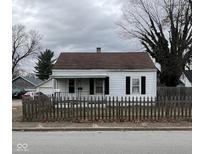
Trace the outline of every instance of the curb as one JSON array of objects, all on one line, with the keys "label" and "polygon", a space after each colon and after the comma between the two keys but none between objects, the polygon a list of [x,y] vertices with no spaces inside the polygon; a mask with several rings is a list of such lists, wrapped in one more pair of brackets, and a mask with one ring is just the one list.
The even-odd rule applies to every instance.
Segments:
[{"label": "curb", "polygon": [[52,127],[48,127],[38,128],[34,127],[32,128],[12,128],[12,131],[192,131],[192,127],[146,127],[135,127],[137,128],[129,127],[100,127],[96,128],[88,127],[56,127],[57,128]]}]

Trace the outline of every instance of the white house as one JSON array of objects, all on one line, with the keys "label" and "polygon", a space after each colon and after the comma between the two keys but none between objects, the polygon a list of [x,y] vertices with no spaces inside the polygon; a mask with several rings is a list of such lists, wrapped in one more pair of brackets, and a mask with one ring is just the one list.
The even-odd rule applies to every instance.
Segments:
[{"label": "white house", "polygon": [[51,78],[50,80],[44,83],[52,84],[51,86],[47,86],[43,84],[36,88],[40,91],[48,91],[57,94],[61,96],[77,97],[98,96],[121,96],[156,97],[157,75],[157,70],[154,64],[149,56],[146,52],[101,52],[101,48],[97,48],[97,53],[73,52],[61,53],[56,62],[53,68]]}]

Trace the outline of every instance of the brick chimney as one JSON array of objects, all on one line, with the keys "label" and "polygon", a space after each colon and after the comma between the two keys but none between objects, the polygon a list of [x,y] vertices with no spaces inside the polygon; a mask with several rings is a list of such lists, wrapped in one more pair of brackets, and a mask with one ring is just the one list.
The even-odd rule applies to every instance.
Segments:
[{"label": "brick chimney", "polygon": [[97,47],[96,50],[97,53],[101,53],[101,47]]}]

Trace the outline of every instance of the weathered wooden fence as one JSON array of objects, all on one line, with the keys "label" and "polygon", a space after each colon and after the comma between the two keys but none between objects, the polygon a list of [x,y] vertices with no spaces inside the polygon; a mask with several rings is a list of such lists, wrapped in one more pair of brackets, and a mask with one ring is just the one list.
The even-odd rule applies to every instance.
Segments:
[{"label": "weathered wooden fence", "polygon": [[131,98],[116,98],[112,97],[104,98],[92,98],[88,99],[84,98],[74,99],[69,99],[57,98],[59,99],[44,97],[36,97],[33,99],[23,99],[22,103],[23,119],[25,121],[62,121],[83,122],[106,121],[146,121],[179,120],[192,120],[192,97],[172,97],[168,99],[167,97],[158,97],[157,99],[149,98]]},{"label": "weathered wooden fence", "polygon": [[178,96],[176,97],[181,97],[192,96],[192,87],[157,87],[157,96],[168,97],[168,98],[171,97]]}]

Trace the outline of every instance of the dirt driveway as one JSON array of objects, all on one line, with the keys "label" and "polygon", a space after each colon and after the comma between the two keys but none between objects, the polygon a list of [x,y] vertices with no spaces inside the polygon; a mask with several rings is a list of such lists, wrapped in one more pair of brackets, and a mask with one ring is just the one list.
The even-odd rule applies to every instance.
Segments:
[{"label": "dirt driveway", "polygon": [[22,106],[22,100],[20,99],[12,99],[12,106]]}]

